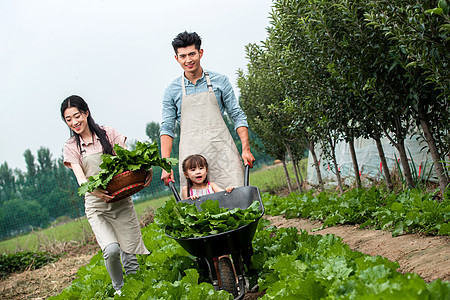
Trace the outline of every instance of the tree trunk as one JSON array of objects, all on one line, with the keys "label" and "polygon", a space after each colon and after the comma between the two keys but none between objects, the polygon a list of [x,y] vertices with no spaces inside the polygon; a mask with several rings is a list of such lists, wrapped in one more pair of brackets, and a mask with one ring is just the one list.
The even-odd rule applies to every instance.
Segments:
[{"label": "tree trunk", "polygon": [[[401,138],[399,142],[395,142],[385,131],[386,136],[390,141],[392,145],[396,148],[399,153],[403,172],[403,175],[406,181],[406,183],[410,188],[415,187],[412,177],[411,172],[408,161],[405,148],[404,145],[404,138]],[[398,136],[400,135],[397,135],[397,139],[399,139]]]},{"label": "tree trunk", "polygon": [[298,173],[297,169],[296,160],[293,156],[291,151],[291,147],[290,145],[286,143],[285,146],[287,153],[291,158],[293,162],[294,173],[295,175],[297,186],[297,188],[300,194],[302,193],[302,191],[301,184],[299,180]]},{"label": "tree trunk", "polygon": [[294,171],[296,179],[297,184],[297,188],[300,194],[302,194],[303,193],[302,186],[301,182],[298,175],[299,172],[297,168],[297,160],[293,158],[293,163]]},{"label": "tree trunk", "polygon": [[302,189],[302,193],[303,191],[303,185],[302,187],[304,180],[302,175],[302,171],[301,170],[299,161],[297,159],[296,163],[297,167],[297,171],[298,171],[301,183]]},{"label": "tree trunk", "polygon": [[336,171],[336,178],[341,195],[343,192],[342,180],[337,162],[335,151],[335,146],[332,142],[331,137],[330,138],[329,136],[328,141],[330,145],[331,152],[333,164]]},{"label": "tree trunk", "polygon": [[436,173],[438,177],[440,189],[442,194],[444,193],[445,189],[449,183],[449,179],[444,171],[443,165],[442,165],[439,153],[437,148],[427,120],[422,110],[419,110],[419,117],[422,129],[424,133],[425,139],[428,145],[433,161]]},{"label": "tree trunk", "polygon": [[288,187],[289,193],[292,193],[292,188],[290,179],[286,163],[285,155],[282,159],[283,166],[285,173],[285,175]]},{"label": "tree trunk", "polygon": [[359,173],[359,169],[357,160],[356,153],[354,145],[354,141],[353,137],[350,137],[350,138],[349,142],[348,142],[352,160],[356,183],[357,188],[362,188],[361,179]]},{"label": "tree trunk", "polygon": [[403,173],[404,176],[407,184],[409,188],[414,188],[415,186],[414,182],[412,178],[411,170],[409,164],[406,152],[404,145],[404,140],[400,143],[395,144],[396,147],[399,152],[401,164],[402,165]]},{"label": "tree trunk", "polygon": [[381,139],[378,137],[374,137],[374,141],[375,140],[378,152],[381,162],[383,171],[385,178],[388,190],[391,191],[393,190],[393,186],[392,181],[390,176],[390,172],[387,163],[383,147],[382,146]]},{"label": "tree trunk", "polygon": [[321,176],[320,168],[319,163],[317,159],[317,156],[315,152],[314,146],[314,142],[312,141],[309,142],[309,147],[308,147],[312,155],[314,164],[315,167],[318,180],[320,186],[322,191],[324,190],[324,183]]}]

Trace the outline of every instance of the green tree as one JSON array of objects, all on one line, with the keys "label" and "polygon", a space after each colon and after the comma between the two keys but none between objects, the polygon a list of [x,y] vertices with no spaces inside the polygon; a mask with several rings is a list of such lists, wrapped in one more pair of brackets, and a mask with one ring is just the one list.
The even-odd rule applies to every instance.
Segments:
[{"label": "green tree", "polygon": [[38,150],[37,153],[37,158],[39,165],[39,171],[42,172],[47,172],[52,170],[53,168],[53,162],[51,156],[52,156],[49,149],[41,146]]},{"label": "green tree", "polygon": [[[297,20],[298,25],[294,28],[300,47],[290,47],[301,49],[300,56],[305,52],[310,60],[326,68],[326,72],[323,78],[323,96],[319,98],[319,108],[323,113],[327,122],[319,126],[326,130],[326,123],[330,130],[338,130],[349,144],[356,181],[360,187],[359,169],[353,143],[354,139],[361,136],[369,136],[379,140],[381,136],[380,129],[386,134],[392,134],[391,141],[399,151],[405,176],[409,185],[414,186],[403,141],[412,129],[412,116],[409,109],[411,102],[411,88],[414,82],[413,77],[401,67],[402,54],[389,52],[391,42],[380,32],[369,27],[364,22],[364,13],[367,8],[364,1],[297,1],[278,1],[279,16],[290,14],[290,18],[283,18]],[[301,63],[305,63],[303,70],[307,71],[310,78],[317,80],[324,70],[314,68],[305,60],[297,60]],[[382,148],[378,147],[381,157],[383,157]],[[378,94],[370,94],[374,89]],[[304,45],[309,45],[309,51]]]},{"label": "green tree", "polygon": [[[379,0],[370,2],[371,9],[366,12],[365,16],[371,26],[378,29],[395,42],[390,48],[392,52],[403,53],[407,58],[402,61],[402,66],[411,73],[420,75],[413,75],[414,78],[419,78],[428,83],[427,85],[423,84],[412,93],[411,98],[413,102],[411,108],[416,115],[416,122],[421,126],[425,140],[429,148],[442,192],[449,183],[449,176],[445,173],[443,161],[450,150],[450,125],[448,121],[450,117],[450,108],[448,100],[450,84],[450,74],[449,69],[450,57],[449,50],[450,22],[448,1],[443,0],[437,1],[425,0],[415,1],[411,0],[405,1],[393,1]],[[435,90],[430,92],[430,87]]]},{"label": "green tree", "polygon": [[6,161],[0,166],[0,205],[1,205],[6,201],[11,199],[15,197],[16,191],[16,186],[14,174],[12,169],[10,169]]},{"label": "green tree", "polygon": [[[276,64],[276,58],[270,55],[267,50],[254,44],[251,44],[246,47],[247,56],[250,61],[246,75],[241,69],[238,73],[238,84],[241,94],[241,104],[243,109],[248,116],[251,127],[255,131],[262,141],[265,151],[274,157],[282,160],[285,168],[286,179],[290,193],[292,190],[291,184],[285,161],[285,152],[290,154],[301,152],[299,151],[293,151],[292,147],[299,145],[293,142],[297,139],[292,135],[292,131],[287,129],[296,121],[296,115],[291,114],[285,107],[286,93],[282,82],[276,79],[280,77],[275,68],[271,68],[272,64]],[[296,173],[297,187],[301,190],[301,184]],[[280,147],[285,149],[282,151],[279,149]],[[266,41],[266,46],[270,41]],[[298,158],[290,156],[296,160]]]},{"label": "green tree", "polygon": [[45,208],[44,208],[36,201],[25,201],[17,199],[11,199],[2,204],[2,208],[0,211],[0,238],[4,238],[22,233],[28,232],[33,228],[43,228],[49,225],[50,221],[49,215]]},{"label": "green tree", "polygon": [[25,150],[25,151],[23,155],[25,159],[27,170],[27,172],[28,176],[33,177],[36,175],[36,171],[35,158],[30,149]]},{"label": "green tree", "polygon": [[146,128],[146,133],[149,138],[151,142],[158,141],[159,141],[160,128],[160,124],[157,122],[151,121],[153,122],[147,123]]}]

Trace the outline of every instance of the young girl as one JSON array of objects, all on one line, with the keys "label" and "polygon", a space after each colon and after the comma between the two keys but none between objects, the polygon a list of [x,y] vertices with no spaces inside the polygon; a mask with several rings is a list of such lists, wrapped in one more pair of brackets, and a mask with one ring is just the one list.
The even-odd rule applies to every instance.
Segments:
[{"label": "young girl", "polygon": [[[123,276],[122,263],[126,274],[135,273],[140,268],[135,254],[150,254],[143,242],[139,224],[131,197],[116,202],[106,203],[115,197],[110,195],[106,190],[98,189],[85,195],[85,209],[86,215],[103,253],[107,270],[112,280],[112,284],[116,294],[121,294],[121,289],[124,283]],[[61,105],[61,115],[70,130],[71,137],[65,144],[63,149],[64,165],[72,169],[80,185],[93,175],[98,174],[102,160],[100,156],[104,153],[114,155],[113,145],[118,144],[124,148],[126,138],[111,127],[96,125],[87,104],[81,97],[74,95],[64,100]],[[150,184],[152,172],[147,172],[145,187]]]},{"label": "young girl", "polygon": [[[208,164],[206,160],[202,155],[197,154],[186,157],[182,164],[182,169],[187,181],[187,186],[182,187],[182,199],[196,199],[202,196],[217,192],[223,191],[223,189],[213,182],[209,182],[207,177],[208,169]],[[235,188],[233,187],[227,187],[226,190],[229,194]]]}]

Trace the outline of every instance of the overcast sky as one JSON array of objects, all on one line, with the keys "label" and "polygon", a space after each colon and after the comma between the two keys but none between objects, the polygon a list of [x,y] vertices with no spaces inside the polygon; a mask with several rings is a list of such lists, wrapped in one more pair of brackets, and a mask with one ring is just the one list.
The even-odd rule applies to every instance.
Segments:
[{"label": "overcast sky", "polygon": [[62,155],[62,146],[69,137],[69,130],[60,117],[60,104],[68,95],[79,94],[88,102],[95,121],[101,125],[110,125],[132,140],[146,141],[145,126],[152,121],[161,122],[161,102],[164,89],[169,82],[181,74],[182,70],[175,60],[171,41],[181,31],[195,31],[202,37],[204,53],[202,64],[205,68],[227,75],[235,88],[235,93],[239,94],[236,84],[236,71],[240,68],[246,70],[245,45],[266,39],[272,0],[189,1],[111,0],[63,0],[1,0],[0,5],[0,121],[0,164],[7,162],[10,168],[26,169],[23,153],[29,148],[35,156],[41,146],[49,148],[54,159]]}]

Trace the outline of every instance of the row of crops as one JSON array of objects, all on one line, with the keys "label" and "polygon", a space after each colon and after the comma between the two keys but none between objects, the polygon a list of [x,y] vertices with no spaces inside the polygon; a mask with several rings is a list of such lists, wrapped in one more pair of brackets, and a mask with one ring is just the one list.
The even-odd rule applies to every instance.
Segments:
[{"label": "row of crops", "polygon": [[436,198],[435,193],[428,193],[418,189],[407,190],[401,193],[387,192],[372,186],[369,190],[361,189],[352,189],[343,194],[339,195],[322,192],[316,195],[311,192],[300,195],[291,195],[287,197],[266,196],[265,201],[266,210],[269,215],[283,215],[287,218],[300,217],[323,221],[323,226],[333,226],[337,224],[360,224],[362,228],[366,227],[392,231],[393,237],[403,233],[423,233],[435,235],[450,235],[450,202],[447,194],[443,199]]},{"label": "row of crops", "polygon": [[[251,287],[259,284],[259,291],[264,293],[261,299],[391,299],[395,297],[399,299],[447,299],[450,292],[450,283],[439,280],[427,284],[418,274],[401,274],[396,271],[398,264],[379,256],[372,257],[349,249],[342,239],[333,235],[310,235],[304,231],[300,232],[295,228],[285,228],[279,229],[270,226],[269,221],[261,219],[253,243],[254,251],[251,268],[246,272]],[[316,195],[311,194],[293,195],[283,198],[263,194],[263,201],[268,214],[286,214],[290,216],[304,216],[324,220],[327,225],[356,222],[399,232],[399,224],[403,224],[403,231],[408,232],[420,231],[432,234],[448,234],[450,207],[448,199],[434,200],[429,194],[414,190],[395,196],[391,193],[381,194],[374,189],[366,190],[354,190],[339,196],[323,193]],[[124,299],[232,299],[231,295],[224,291],[215,291],[204,274],[199,273],[195,257],[190,255],[154,223],[142,229],[143,239],[151,254],[138,256],[140,267],[139,273],[127,276],[122,290]],[[98,252],[88,265],[80,269],[72,285],[51,299],[107,299],[112,297],[114,291],[108,274],[104,265],[102,254]],[[421,219],[419,215],[430,209],[430,214]],[[434,211],[430,201],[436,203]],[[423,212],[419,213],[421,204]]]}]

